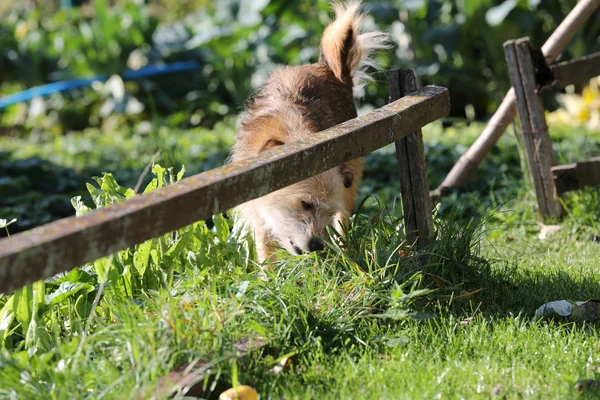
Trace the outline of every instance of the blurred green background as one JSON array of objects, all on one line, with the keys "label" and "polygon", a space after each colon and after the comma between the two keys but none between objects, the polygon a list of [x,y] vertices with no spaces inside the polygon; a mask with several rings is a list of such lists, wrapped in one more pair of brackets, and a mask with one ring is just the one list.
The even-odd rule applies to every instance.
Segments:
[{"label": "blurred green background", "polygon": [[[0,218],[18,218],[12,233],[72,214],[69,197],[82,192],[90,176],[112,171],[123,185],[134,187],[144,166],[153,159],[177,170],[183,162],[191,174],[221,165],[226,158],[235,130],[235,120],[252,91],[262,84],[273,69],[285,64],[295,65],[317,61],[320,36],[332,14],[329,0],[177,0],[84,1],[80,0],[2,0],[0,12],[0,98],[39,85],[76,78],[113,77],[105,82],[0,109]],[[394,48],[377,56],[383,68],[410,68],[416,70],[422,85],[433,84],[450,88],[452,112],[444,126],[454,125],[451,135],[436,127],[440,139],[428,139],[427,156],[433,163],[430,179],[432,186],[437,185],[482,126],[465,129],[467,123],[487,120],[510,86],[502,45],[507,40],[528,35],[539,48],[578,1],[574,0],[397,0],[362,2],[370,15],[364,23],[366,30],[381,29],[390,33]],[[467,190],[487,190],[506,173],[520,179],[519,153],[515,149],[494,154],[496,166],[475,176]],[[576,35],[561,58],[568,59],[600,50],[600,15],[598,11]],[[371,168],[373,180],[362,193],[380,193],[395,176],[393,156],[385,149],[368,159],[367,168]],[[126,70],[192,59],[199,66],[190,71],[126,81],[118,77]],[[388,102],[384,72],[377,72],[359,103],[361,114]],[[453,144],[444,143],[444,136],[459,137]],[[551,98],[548,107],[557,105]]]},{"label": "blurred green background", "polygon": [[[271,70],[280,65],[313,62],[317,59],[320,35],[330,16],[330,0],[221,0],[91,1],[70,9],[60,8],[61,1],[4,1],[0,30],[0,96],[29,87],[61,80],[122,73],[125,69],[182,60],[196,60],[200,66],[193,72],[127,83],[127,94],[141,102],[144,107],[129,107],[132,112],[140,111],[131,121],[146,119],[156,111],[163,115],[177,115],[176,122],[182,126],[211,126],[225,115],[239,113],[252,89],[261,85]],[[493,111],[509,86],[502,45],[508,39],[527,35],[538,48],[577,2],[573,0],[464,0],[460,1],[434,0],[365,1],[365,9],[371,16],[365,23],[366,29],[382,29],[390,33],[395,48],[379,57],[383,68],[399,67],[414,68],[424,83],[449,87],[452,98],[452,116],[484,119]],[[111,107],[105,106],[107,93],[92,88],[61,96],[54,96],[46,101],[46,110],[57,112],[64,132],[100,125]],[[600,50],[600,13],[596,13],[572,41],[562,57],[572,58]],[[386,102],[386,87],[380,84],[371,86],[365,96],[365,103],[380,106]],[[4,129],[16,128],[28,121],[12,113],[2,115]]]}]

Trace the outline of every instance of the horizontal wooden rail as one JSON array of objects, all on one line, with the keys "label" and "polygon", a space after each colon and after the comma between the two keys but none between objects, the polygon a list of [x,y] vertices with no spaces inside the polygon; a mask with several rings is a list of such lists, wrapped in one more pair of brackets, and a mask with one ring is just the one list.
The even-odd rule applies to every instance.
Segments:
[{"label": "horizontal wooden rail", "polygon": [[67,218],[0,240],[0,293],[10,292],[29,283],[49,277],[190,224],[315,175],[392,143],[449,113],[449,95],[446,88],[429,86],[412,93],[395,102],[300,141],[281,146],[242,161],[186,178],[176,184],[76,217]]},{"label": "horizontal wooden rail", "polygon": [[600,52],[592,54],[576,59],[551,65],[550,68],[554,72],[556,79],[555,87],[561,88],[573,84],[585,84],[591,79],[597,76],[600,76]]},{"label": "horizontal wooden rail", "polygon": [[600,185],[600,157],[595,157],[590,159],[571,164],[555,166],[551,168],[558,195],[566,192],[583,188],[592,185]]}]

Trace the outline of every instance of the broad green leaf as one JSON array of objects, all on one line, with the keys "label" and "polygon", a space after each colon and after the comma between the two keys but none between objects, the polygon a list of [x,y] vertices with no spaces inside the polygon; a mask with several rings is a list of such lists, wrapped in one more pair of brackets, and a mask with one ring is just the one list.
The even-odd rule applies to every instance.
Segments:
[{"label": "broad green leaf", "polygon": [[14,293],[13,308],[17,321],[21,323],[23,327],[23,331],[26,332],[33,315],[33,285],[26,285],[26,286],[18,290]]},{"label": "broad green leaf", "polygon": [[108,279],[109,272],[110,270],[111,264],[108,258],[103,258],[96,260],[94,263],[94,268],[98,277],[98,282],[101,283],[106,282]]},{"label": "broad green leaf", "polygon": [[34,300],[36,305],[45,304],[45,282],[42,280],[38,281],[33,284],[34,297]]},{"label": "broad green leaf", "polygon": [[150,253],[154,240],[152,239],[145,242],[138,246],[136,250],[133,258],[133,262],[136,269],[141,278],[143,277],[148,266],[150,257]]},{"label": "broad green leaf", "polygon": [[131,297],[133,293],[132,294],[133,282],[133,278],[130,267],[129,266],[125,266],[125,267],[122,274],[121,273],[122,280],[119,281],[126,296]]},{"label": "broad green leaf", "polygon": [[0,345],[4,347],[4,342],[8,334],[11,325],[15,317],[15,314],[13,310],[13,303],[14,295],[9,298],[0,312]]},{"label": "broad green leaf", "polygon": [[185,165],[182,165],[181,169],[177,174],[177,181],[183,180],[182,179],[185,174],[186,170]]},{"label": "broad green leaf", "polygon": [[32,319],[36,319],[40,312],[40,310],[43,310],[47,304],[45,298],[46,285],[44,281],[42,280],[33,283],[33,314]]},{"label": "broad green leaf", "polygon": [[125,289],[122,284],[123,284],[121,279],[122,275],[122,271],[116,266],[114,262],[112,262],[108,270],[107,281],[112,283],[110,287],[114,288],[118,288],[118,289],[122,295],[126,295]]},{"label": "broad green leaf", "polygon": [[23,350],[15,353],[12,356],[12,360],[16,362],[17,365],[21,368],[26,368],[28,364],[28,360],[29,356],[28,351]]},{"label": "broad green leaf", "polygon": [[25,340],[25,348],[28,349],[35,347],[36,342],[39,342],[37,334],[38,332],[36,319],[34,318],[30,323],[26,331]]},{"label": "broad green leaf", "polygon": [[79,293],[75,302],[75,310],[77,314],[80,319],[87,319],[89,316],[92,309],[93,300],[90,300],[86,293]]},{"label": "broad green leaf", "polygon": [[426,319],[435,318],[435,316],[431,314],[421,313],[413,310],[408,307],[398,307],[394,308],[391,308],[385,312],[380,314],[374,314],[373,317],[383,319],[389,319],[402,321],[405,320],[419,320]]},{"label": "broad green leaf", "polygon": [[158,188],[158,185],[157,178],[155,178],[150,181],[150,182],[145,188],[143,193],[145,194],[153,191]]},{"label": "broad green leaf", "polygon": [[155,176],[147,186],[143,193],[148,193],[158,188],[160,188],[167,184],[166,178],[167,176],[167,170],[156,163],[152,168],[152,172]]},{"label": "broad green leaf", "polygon": [[78,283],[82,282],[87,283],[93,283],[95,280],[93,276],[79,268],[77,268],[72,270],[67,274],[54,282],[56,284],[60,284],[64,282],[69,282]]},{"label": "broad green leaf", "polygon": [[104,173],[101,179],[101,188],[104,192],[113,196],[119,198],[125,193],[125,189],[120,186],[116,181],[111,173]]},{"label": "broad green leaf", "polygon": [[230,233],[229,225],[223,214],[218,214],[213,217],[213,221],[215,226],[215,230],[217,235],[221,242],[225,243]]},{"label": "broad green leaf", "polygon": [[80,282],[79,283],[71,282],[62,282],[57,290],[47,295],[45,299],[47,304],[50,305],[61,303],[63,301],[67,298],[76,294],[82,291],[85,293],[89,293],[95,289],[94,285],[88,283],[84,283]]},{"label": "broad green leaf", "polygon": [[134,190],[129,188],[130,189],[125,190],[124,195],[126,199],[129,199],[136,196],[136,194]]},{"label": "broad green leaf", "polygon": [[98,209],[99,208],[104,207],[106,204],[104,198],[104,193],[93,185],[89,183],[86,183],[86,186],[89,193],[92,199],[92,200]]},{"label": "broad green leaf", "polygon": [[152,167],[152,174],[154,174],[158,180],[158,187],[161,187],[166,183],[167,169],[162,167],[158,164],[154,164]]},{"label": "broad green leaf", "polygon": [[72,198],[71,199],[71,204],[75,210],[76,212],[76,216],[80,216],[92,210],[84,204],[81,198],[81,196],[76,196]]},{"label": "broad green leaf", "polygon": [[171,246],[165,254],[165,258],[167,258],[170,262],[178,256],[190,243],[193,235],[189,229],[188,231],[184,232],[173,246]]},{"label": "broad green leaf", "polygon": [[158,185],[159,188],[164,186],[167,183],[166,178],[167,174],[167,170],[159,165],[160,164],[155,164],[152,169],[152,173],[156,176]]},{"label": "broad green leaf", "polygon": [[160,265],[161,263],[161,258],[156,248],[152,248],[150,251],[150,255],[152,259],[152,260],[156,265]]}]

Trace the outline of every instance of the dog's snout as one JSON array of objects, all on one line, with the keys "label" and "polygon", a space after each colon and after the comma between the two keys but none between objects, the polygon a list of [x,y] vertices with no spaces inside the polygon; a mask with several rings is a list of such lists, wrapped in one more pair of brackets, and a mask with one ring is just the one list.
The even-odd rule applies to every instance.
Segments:
[{"label": "dog's snout", "polygon": [[324,249],[324,244],[322,240],[316,237],[312,237],[309,241],[309,250],[312,252],[322,250]]}]

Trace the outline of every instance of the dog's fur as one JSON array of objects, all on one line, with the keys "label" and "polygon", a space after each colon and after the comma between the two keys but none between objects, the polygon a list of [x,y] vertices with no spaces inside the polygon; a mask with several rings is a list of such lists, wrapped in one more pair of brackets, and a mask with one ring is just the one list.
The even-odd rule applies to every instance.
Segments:
[{"label": "dog's fur", "polygon": [[[283,144],[295,141],[358,116],[352,94],[368,76],[363,72],[366,67],[375,65],[370,57],[374,51],[387,46],[387,35],[381,32],[358,33],[364,16],[359,11],[360,3],[355,1],[345,4],[334,4],[336,19],[325,29],[321,42],[321,55],[318,63],[282,69],[273,72],[264,87],[258,91],[241,122],[230,161],[238,161]],[[253,234],[256,245],[258,261],[274,260],[273,252],[281,246],[294,255],[322,249],[323,244],[320,238],[326,233],[326,226],[333,225],[341,234],[354,205],[362,173],[362,159],[355,159],[333,169],[237,207],[236,214],[238,221],[246,224]]]}]

